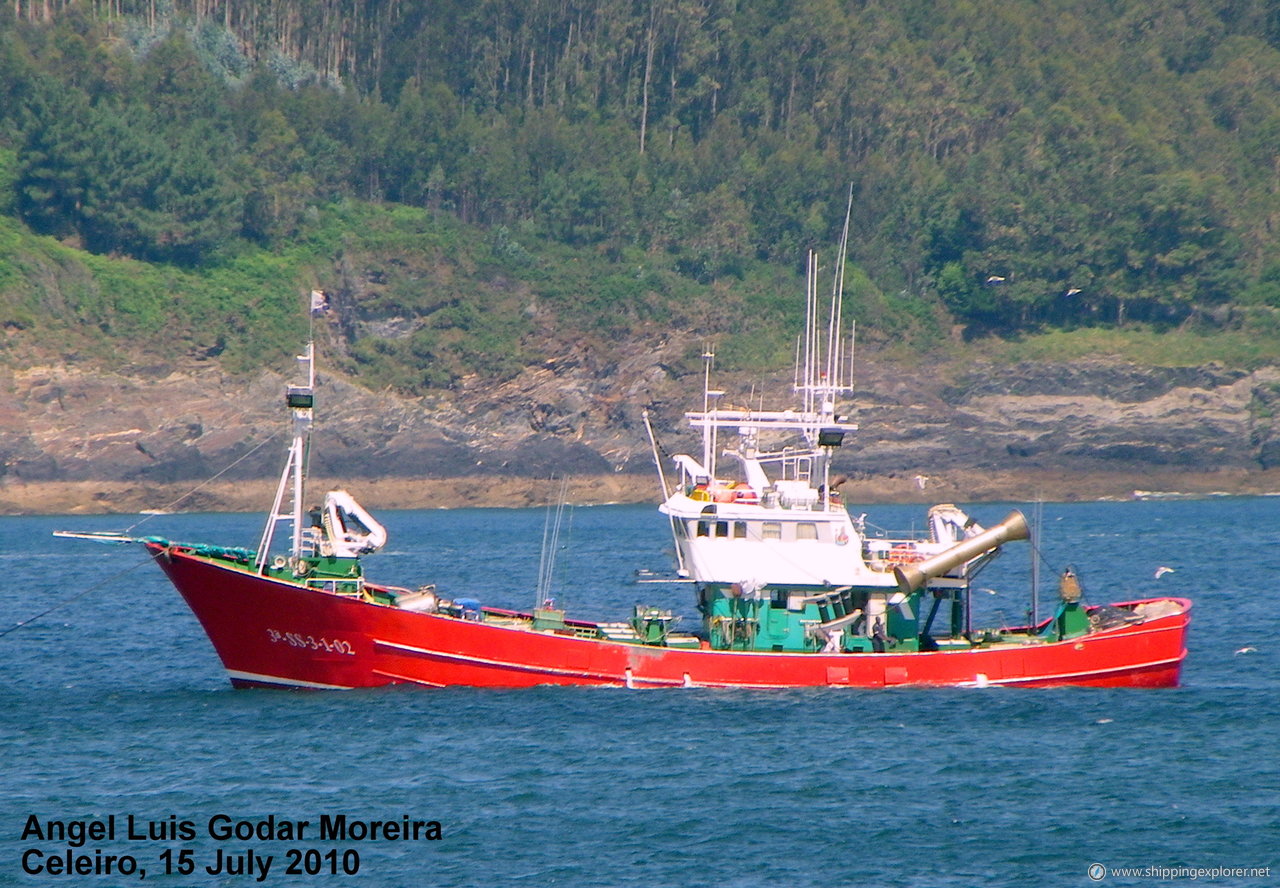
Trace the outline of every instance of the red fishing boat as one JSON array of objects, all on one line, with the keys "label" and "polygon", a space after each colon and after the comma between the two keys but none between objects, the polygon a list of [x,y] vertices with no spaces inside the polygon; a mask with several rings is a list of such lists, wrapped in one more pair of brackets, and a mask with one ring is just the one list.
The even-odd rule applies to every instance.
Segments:
[{"label": "red fishing boat", "polygon": [[[379,584],[365,577],[363,560],[387,541],[387,530],[345,491],[329,491],[318,508],[305,509],[305,467],[314,407],[314,353],[311,345],[299,359],[305,381],[285,391],[294,433],[270,515],[257,550],[90,532],[62,535],[145,545],[204,627],[234,686],[343,689],[387,685],[517,687],[548,684],[650,687],[953,686],[1176,686],[1186,651],[1190,601],[1174,597],[1088,606],[1073,573],[1064,573],[1051,614],[1020,627],[975,628],[971,623],[971,581],[1004,545],[1031,535],[1018,511],[985,530],[952,504],[931,508],[927,536],[894,538],[877,535],[848,513],[831,476],[832,455],[856,426],[834,410],[838,399],[851,391],[836,296],[823,321],[811,283],[805,337],[797,363],[798,408],[771,412],[722,406],[706,372],[702,410],[687,415],[705,444],[700,457],[679,454],[670,480],[659,461],[666,515],[677,547],[679,579],[695,587],[700,626],[693,632],[676,631],[679,617],[658,608],[637,607],[627,620],[607,624],[570,619],[541,588],[530,612],[485,607],[470,598],[445,599],[430,584],[411,589]],[[772,447],[772,437],[791,437],[789,444]],[[823,343],[815,331],[832,330]]]},{"label": "red fishing boat", "polygon": [[[360,593],[333,591],[289,578],[265,577],[250,564],[234,564],[225,553],[154,540],[146,544],[199,619],[236,686],[351,688],[403,683],[431,686],[521,687],[546,684],[645,687],[786,687],[834,685],[870,688],[897,685],[1074,685],[1158,687],[1176,685],[1183,657],[1188,603],[1174,599],[1125,603],[1108,610],[1116,624],[1058,638],[1056,625],[975,637],[931,651],[803,652],[712,648],[707,639],[666,632],[666,614],[639,614],[636,624],[603,625],[566,619],[560,613],[521,613],[437,600],[434,612],[411,610],[398,601],[400,591],[363,582]],[[1098,609],[1084,608],[1082,627]]]}]

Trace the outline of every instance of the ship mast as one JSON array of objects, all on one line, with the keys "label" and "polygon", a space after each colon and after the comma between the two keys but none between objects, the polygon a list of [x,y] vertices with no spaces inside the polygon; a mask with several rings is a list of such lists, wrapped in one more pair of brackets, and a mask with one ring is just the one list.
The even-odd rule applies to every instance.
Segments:
[{"label": "ship mast", "polygon": [[[726,393],[722,390],[710,388],[711,371],[715,356],[713,349],[708,343],[702,356],[704,362],[703,415],[713,419],[718,415],[720,398]],[[703,466],[707,472],[709,481],[713,481],[716,477],[717,447],[717,423],[711,422],[704,430],[703,443],[704,447]],[[714,406],[717,412],[713,415],[712,410]]]},{"label": "ship mast", "polygon": [[[704,349],[703,399],[701,411],[684,414],[691,427],[702,434],[702,463],[687,457],[676,459],[684,480],[691,474],[695,483],[717,484],[718,437],[721,429],[738,432],[738,448],[728,451],[741,460],[749,482],[762,490],[771,484],[760,467],[765,462],[781,462],[784,479],[807,482],[820,490],[823,507],[830,506],[831,462],[835,449],[841,446],[845,432],[854,431],[858,426],[836,411],[838,398],[854,393],[853,353],[856,321],[844,330],[843,300],[853,194],[851,189],[834,271],[830,303],[825,309],[819,294],[819,264],[817,254],[811,250],[807,260],[804,331],[796,342],[793,393],[800,397],[800,410],[767,411],[762,409],[725,407],[719,402],[725,391],[711,388],[711,373],[714,355],[710,347]],[[799,433],[804,446],[761,453],[758,448],[762,433]]]},{"label": "ship mast", "polygon": [[[286,403],[292,415],[293,435],[288,454],[258,549],[256,568],[259,573],[265,572],[276,527],[280,522],[287,521],[292,523],[290,562],[295,564],[302,553],[303,541],[303,512],[305,468],[313,419],[314,401],[314,342],[309,340],[303,354],[296,357],[306,384],[286,386]],[[286,495],[292,493],[291,511],[281,512]]]}]

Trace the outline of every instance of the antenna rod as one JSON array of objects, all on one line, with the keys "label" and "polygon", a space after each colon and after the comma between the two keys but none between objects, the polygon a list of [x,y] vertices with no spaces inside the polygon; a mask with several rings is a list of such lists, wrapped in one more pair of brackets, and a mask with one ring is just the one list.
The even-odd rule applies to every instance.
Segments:
[{"label": "antenna rod", "polygon": [[[845,218],[843,225],[840,247],[838,251],[837,267],[834,279],[834,291],[833,295],[834,313],[831,326],[833,339],[838,337],[842,322],[843,301],[845,281],[845,271],[847,263],[849,234],[853,199],[853,186],[850,182]],[[838,386],[843,377],[842,352],[836,358],[831,378],[833,387]]]},{"label": "antenna rod", "polygon": [[[715,425],[712,421],[703,429],[703,464],[710,476],[709,481],[714,481],[715,476],[714,463],[714,452],[715,448],[714,439]],[[704,362],[704,393],[703,414],[710,421],[710,376],[711,366],[714,359],[714,354],[709,343],[705,347],[703,356]]]},{"label": "antenna rod", "polygon": [[1038,623],[1038,604],[1040,585],[1040,531],[1043,525],[1043,501],[1037,498],[1033,512],[1033,518],[1031,532],[1032,571],[1031,606],[1031,616],[1030,625],[1034,628]]},{"label": "antenna rod", "polygon": [[801,377],[801,390],[803,394],[803,406],[807,411],[808,405],[808,394],[810,383],[813,316],[813,298],[812,294],[814,254],[811,249],[807,256],[806,279],[806,291],[803,363],[803,369]]}]

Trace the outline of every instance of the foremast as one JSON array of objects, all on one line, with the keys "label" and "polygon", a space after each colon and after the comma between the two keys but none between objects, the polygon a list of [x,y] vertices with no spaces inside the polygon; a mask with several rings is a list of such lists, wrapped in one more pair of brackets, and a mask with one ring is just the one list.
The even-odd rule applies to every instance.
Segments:
[{"label": "foremast", "polygon": [[[309,340],[303,353],[296,357],[305,383],[288,385],[286,389],[286,404],[292,416],[292,438],[287,459],[278,484],[272,508],[268,516],[257,552],[255,567],[258,573],[266,573],[273,541],[280,523],[290,521],[292,529],[289,562],[296,566],[303,553],[304,535],[304,505],[306,470],[313,422],[315,377],[314,362],[314,342]],[[286,498],[291,497],[290,511],[281,512]]]}]

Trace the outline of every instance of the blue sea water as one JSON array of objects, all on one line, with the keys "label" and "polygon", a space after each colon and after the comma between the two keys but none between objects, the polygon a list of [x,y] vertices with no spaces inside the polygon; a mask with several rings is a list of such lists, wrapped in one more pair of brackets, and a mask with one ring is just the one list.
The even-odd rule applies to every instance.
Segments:
[{"label": "blue sea water", "polygon": [[[1280,498],[1226,498],[1191,501],[1045,505],[1041,538],[1049,594],[1055,571],[1074,563],[1094,603],[1170,593],[1195,600],[1183,687],[1171,690],[1023,689],[722,691],[543,688],[522,691],[389,689],[369,692],[233,691],[193,616],[140,549],[52,539],[53,529],[122,529],[137,519],[114,517],[0,518],[0,630],[63,601],[72,603],[0,638],[0,885],[615,886],[833,886],[1091,885],[1090,864],[1105,866],[1101,885],[1190,883],[1192,869],[1269,868],[1269,875],[1196,873],[1199,884],[1280,885]],[[534,597],[545,517],[540,509],[385,512],[392,542],[367,564],[373,578],[405,586],[435,580],[446,595],[469,595],[496,606],[529,607]],[[556,596],[576,617],[619,618],[641,601],[692,615],[689,587],[636,585],[635,569],[670,567],[665,524],[649,506],[574,509],[557,558]],[[23,854],[66,855],[67,842],[22,835],[32,814],[42,822],[117,819],[115,840],[87,840],[74,854],[132,854],[147,876],[26,874]],[[978,581],[979,624],[1022,621],[1030,546],[1009,549]],[[175,515],[150,518],[133,532],[253,547],[260,529],[255,515]],[[438,820],[438,841],[317,841],[318,819],[325,814],[364,820]],[[213,839],[207,825],[218,814],[237,820],[308,820],[304,841]],[[286,874],[289,849],[356,850],[360,871]],[[274,858],[266,877],[208,873],[218,855],[249,851]],[[195,838],[128,840],[123,831],[128,814],[141,825],[190,822]],[[894,530],[924,523],[921,508],[868,507],[874,523]],[[161,854],[189,851],[194,873],[165,875]],[[987,504],[970,509],[983,524],[998,521],[1008,508]],[[1167,868],[1183,876],[1121,875],[1114,868]]]}]

